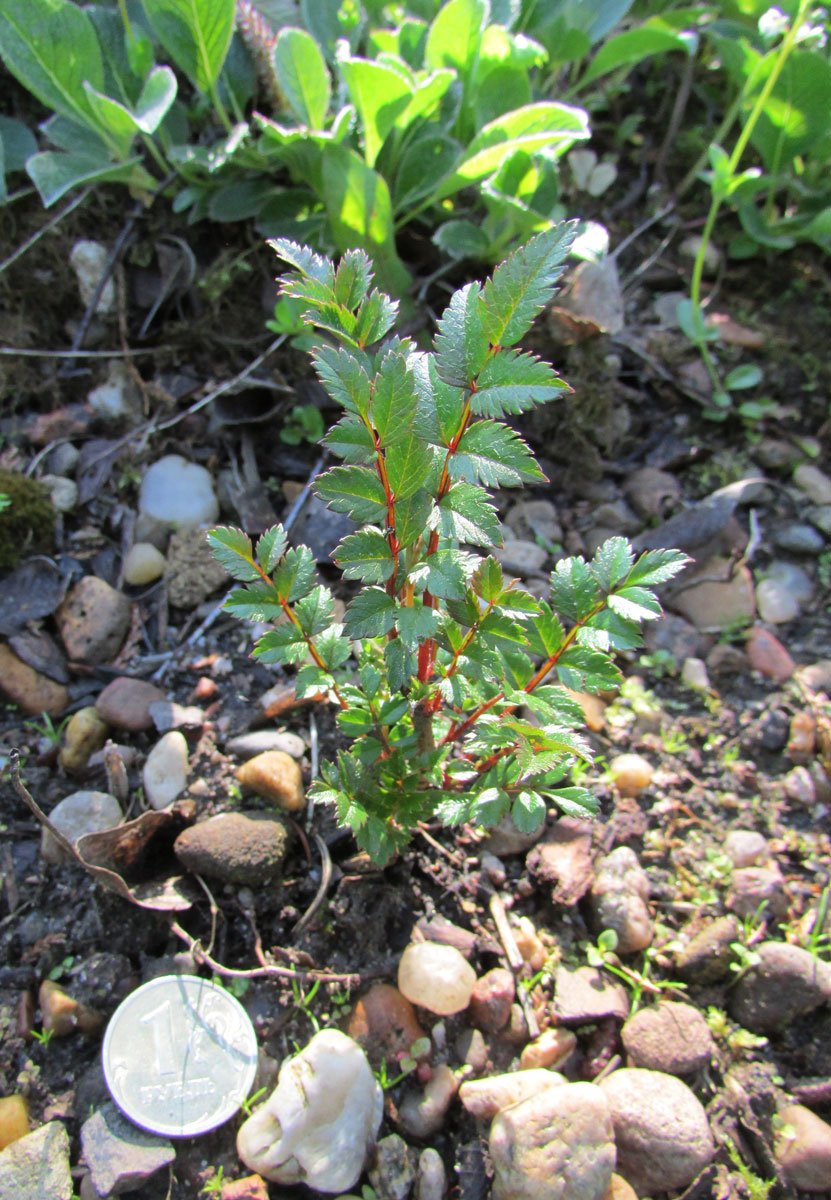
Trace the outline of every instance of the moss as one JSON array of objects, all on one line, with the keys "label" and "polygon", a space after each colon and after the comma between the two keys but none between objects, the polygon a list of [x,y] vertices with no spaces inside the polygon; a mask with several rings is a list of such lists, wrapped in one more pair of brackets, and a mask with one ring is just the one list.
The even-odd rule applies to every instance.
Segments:
[{"label": "moss", "polygon": [[8,497],[8,506],[0,512],[0,570],[7,570],[17,565],[21,558],[29,554],[50,552],[54,546],[54,526],[56,513],[49,499],[47,490],[42,484],[17,472],[0,469],[0,493]]}]

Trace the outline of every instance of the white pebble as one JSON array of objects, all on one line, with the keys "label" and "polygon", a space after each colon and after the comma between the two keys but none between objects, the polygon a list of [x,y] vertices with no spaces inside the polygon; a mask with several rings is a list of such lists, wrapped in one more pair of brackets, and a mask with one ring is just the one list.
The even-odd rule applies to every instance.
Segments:
[{"label": "white pebble", "polygon": [[165,808],[179,796],[186,786],[188,773],[188,749],[186,740],[180,732],[174,730],[167,733],[158,741],[149,754],[143,769],[143,783],[146,797],[151,806],[156,810]]},{"label": "white pebble", "polygon": [[[70,253],[70,263],[77,277],[82,304],[88,305],[105,270],[108,258],[108,250],[100,243],[89,240],[80,240],[74,244]],[[115,303],[115,286],[111,276],[105,284],[95,310],[96,314],[106,314],[113,310]]]},{"label": "white pebble", "polygon": [[140,512],[176,528],[194,527],[215,522],[219,514],[219,507],[209,472],[197,464],[190,463],[179,455],[168,455],[149,466],[141,485],[139,503]]},{"label": "white pebble", "polygon": [[70,512],[74,510],[78,503],[79,494],[77,484],[69,478],[57,475],[43,475],[39,481],[49,489],[49,498],[54,508],[61,512]]},{"label": "white pebble", "polygon": [[166,566],[166,560],[164,556],[155,546],[148,542],[137,542],[131,548],[125,557],[123,565],[123,575],[124,583],[133,586],[143,585],[159,579],[164,573]]},{"label": "white pebble", "polygon": [[398,973],[398,987],[402,994],[411,1002],[440,1015],[450,1015],[461,1011],[467,1007],[476,981],[476,973],[456,947],[427,942],[410,944],[405,950],[400,961]]}]

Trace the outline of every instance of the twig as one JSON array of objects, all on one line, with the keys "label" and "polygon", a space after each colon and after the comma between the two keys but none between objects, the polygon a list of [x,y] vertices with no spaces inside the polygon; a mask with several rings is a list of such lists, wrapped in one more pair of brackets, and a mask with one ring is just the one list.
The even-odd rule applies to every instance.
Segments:
[{"label": "twig", "polygon": [[0,356],[65,359],[69,358],[104,359],[146,356],[152,356],[164,351],[178,349],[173,344],[125,350],[62,350],[58,351],[22,348],[6,346],[0,347]]},{"label": "twig", "polygon": [[7,841],[4,841],[0,850],[0,857],[2,857],[2,868],[3,880],[9,913],[13,914],[19,906],[19,892],[17,886],[11,849]]},{"label": "twig", "polygon": [[64,217],[68,215],[83,203],[89,196],[92,189],[88,188],[70,202],[59,212],[43,225],[28,239],[0,264],[0,274],[17,261],[45,234],[59,223]]},{"label": "twig", "polygon": [[[489,900],[489,908],[510,967],[516,975],[524,968],[525,962],[518,948],[501,899],[496,892],[491,892]],[[517,992],[531,1039],[538,1037],[540,1032],[536,1016],[528,993],[522,986],[518,986]]]},{"label": "twig", "polygon": [[314,832],[313,836],[321,856],[321,878],[316,894],[307,910],[296,924],[291,935],[295,937],[305,930],[310,923],[324,899],[332,880],[332,863],[328,848],[324,840],[318,833]]},{"label": "twig", "polygon": [[210,939],[208,947],[208,953],[212,952],[215,942],[218,919],[220,914],[215,898],[202,877],[196,873],[195,878],[200,886],[205,893],[209,903],[211,915],[211,928]]}]

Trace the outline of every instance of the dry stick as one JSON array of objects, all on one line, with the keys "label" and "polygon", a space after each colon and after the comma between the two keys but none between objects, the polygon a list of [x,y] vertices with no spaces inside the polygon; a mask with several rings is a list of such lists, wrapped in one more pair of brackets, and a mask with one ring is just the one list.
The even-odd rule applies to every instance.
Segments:
[{"label": "dry stick", "polygon": [[67,359],[70,355],[75,359],[107,359],[136,357],[143,356],[147,357],[155,355],[161,351],[174,350],[178,348],[172,344],[163,344],[139,349],[119,350],[62,350],[58,351],[4,346],[0,347],[0,356],[17,357]]},{"label": "dry stick", "polygon": [[308,926],[322,902],[332,881],[332,863],[328,848],[323,838],[318,833],[313,832],[313,836],[320,852],[322,861],[320,882],[315,896],[307,910],[296,924],[292,932],[292,936],[297,937]]},{"label": "dry stick", "polygon": [[[489,908],[509,964],[516,977],[525,964],[512,932],[503,903],[496,892],[491,892],[489,900]],[[530,997],[525,988],[519,985],[517,992],[531,1040],[538,1037],[540,1032],[539,1026]]]},{"label": "dry stick", "polygon": [[59,223],[64,217],[68,215],[83,203],[89,196],[92,189],[87,188],[64,207],[60,212],[56,214],[32,235],[8,257],[0,265],[0,274],[17,261],[45,234]]}]

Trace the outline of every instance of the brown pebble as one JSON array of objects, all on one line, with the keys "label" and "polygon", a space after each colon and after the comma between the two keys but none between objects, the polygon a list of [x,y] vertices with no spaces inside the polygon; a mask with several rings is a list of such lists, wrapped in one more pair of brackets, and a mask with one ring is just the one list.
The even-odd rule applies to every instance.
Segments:
[{"label": "brown pebble", "polygon": [[300,767],[292,757],[283,751],[272,750],[256,755],[237,769],[237,777],[242,785],[249,788],[264,798],[271,801],[286,812],[301,812],[305,803],[305,798]]},{"label": "brown pebble", "polygon": [[791,678],[796,668],[795,663],[786,649],[772,633],[759,625],[750,630],[746,642],[746,651],[752,668],[775,682],[782,683]]},{"label": "brown pebble", "polygon": [[16,1032],[25,1041],[32,1041],[35,1013],[35,1005],[31,992],[27,989],[20,994],[17,1006]]},{"label": "brown pebble", "polygon": [[349,1018],[346,1033],[361,1045],[374,1065],[380,1065],[382,1059],[391,1064],[410,1054],[412,1045],[425,1036],[416,1016],[414,1006],[396,987],[386,984],[376,984],[362,997],[358,1000]]},{"label": "brown pebble", "polygon": [[569,1030],[557,1026],[544,1031],[535,1039],[523,1048],[520,1058],[520,1070],[540,1068],[555,1068],[563,1064],[577,1045],[576,1035]]},{"label": "brown pebble", "polygon": [[790,722],[789,737],[786,752],[787,756],[797,762],[806,762],[812,758],[815,750],[817,722],[811,713],[803,711],[796,712]]},{"label": "brown pebble", "polygon": [[116,656],[127,634],[131,622],[132,606],[127,597],[96,576],[89,575],[81,579],[64,599],[55,616],[68,656],[74,661],[92,665],[109,662]]},{"label": "brown pebble", "polygon": [[93,1034],[99,1031],[104,1022],[103,1015],[74,999],[55,982],[51,980],[45,980],[41,985],[39,992],[39,1000],[43,1031],[47,1033],[52,1031],[56,1037],[65,1037],[77,1032],[85,1034]]},{"label": "brown pebble", "polygon": [[123,676],[111,681],[98,696],[95,706],[100,716],[111,725],[132,732],[140,732],[152,728],[153,724],[149,709],[152,703],[166,699],[165,693],[161,689],[146,681]]},{"label": "brown pebble", "polygon": [[70,773],[83,771],[86,767],[90,757],[104,746],[108,735],[108,726],[94,706],[86,706],[72,715],[66,727],[63,737],[64,742],[59,755],[60,766]]},{"label": "brown pebble", "polygon": [[22,1095],[14,1095],[0,1099],[0,1151],[26,1135],[30,1132],[27,1107],[25,1099]]},{"label": "brown pebble", "polygon": [[229,1181],[223,1184],[219,1200],[268,1200],[268,1192],[266,1183],[260,1176],[255,1174],[236,1181]]},{"label": "brown pebble", "polygon": [[515,997],[515,982],[513,974],[505,968],[496,967],[487,972],[477,980],[472,993],[469,1008],[469,1020],[473,1026],[485,1032],[496,1032],[504,1027],[510,1019],[511,1007]]},{"label": "brown pebble", "polygon": [[27,715],[34,716],[45,712],[52,717],[59,716],[67,706],[69,701],[67,688],[38,672],[20,659],[6,644],[0,646],[0,690]]}]

